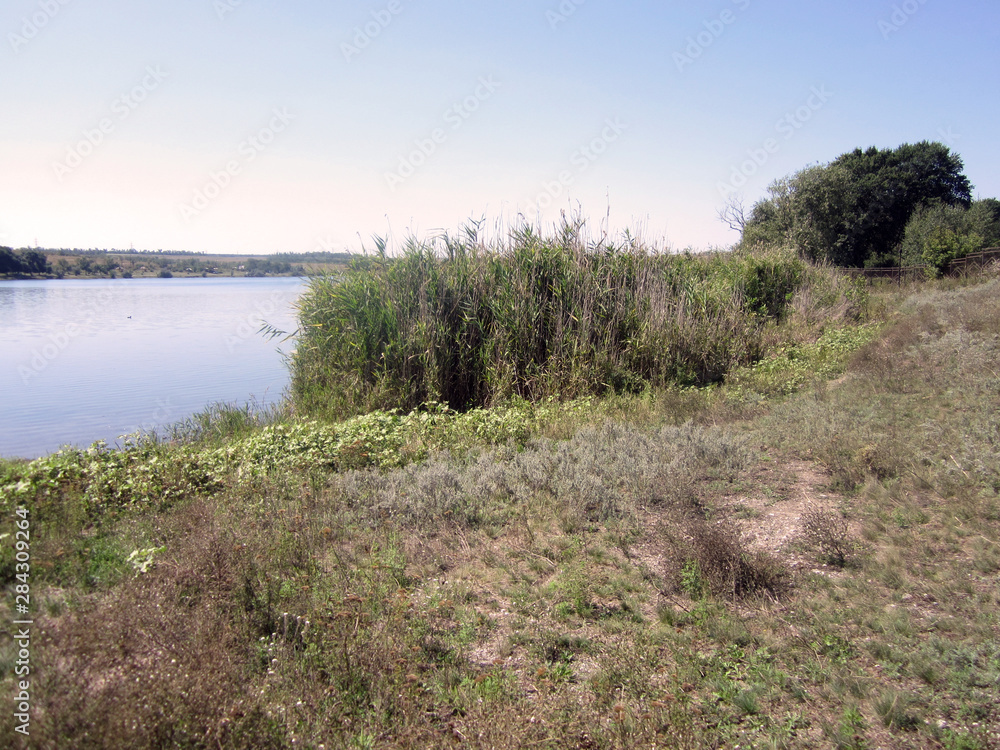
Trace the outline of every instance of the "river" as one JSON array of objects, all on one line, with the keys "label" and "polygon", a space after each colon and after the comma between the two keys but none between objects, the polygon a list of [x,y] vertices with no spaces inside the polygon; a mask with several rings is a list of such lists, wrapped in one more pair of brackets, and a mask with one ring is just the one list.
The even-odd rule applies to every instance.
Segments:
[{"label": "river", "polygon": [[120,437],[141,430],[149,432],[184,419],[216,402],[270,405],[282,400],[290,378],[285,359],[295,341],[268,340],[258,333],[262,320],[287,332],[295,329],[294,303],[306,286],[300,278],[232,278],[0,281],[0,456],[33,458],[69,445],[85,447],[98,440],[121,446]]}]

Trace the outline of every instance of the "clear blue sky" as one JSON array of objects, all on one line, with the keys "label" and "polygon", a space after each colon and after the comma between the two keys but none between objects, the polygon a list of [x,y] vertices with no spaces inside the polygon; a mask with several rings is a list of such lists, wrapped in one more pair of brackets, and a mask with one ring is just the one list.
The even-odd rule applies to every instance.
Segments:
[{"label": "clear blue sky", "polygon": [[612,2],[592,0],[507,0],[501,3],[407,0],[346,3],[309,0],[5,0],[0,15],[0,170],[0,244],[18,246],[127,248],[246,252],[357,250],[377,234],[426,236],[474,217],[509,223],[520,213],[547,226],[578,204],[595,229],[604,221],[675,249],[729,244],[738,238],[716,218],[726,184],[738,185],[749,204],[761,197],[771,180],[856,148],[939,139],[961,155],[978,197],[1000,196],[1000,95],[1000,4],[993,0],[909,0],[905,2],[721,0],[710,2]]}]

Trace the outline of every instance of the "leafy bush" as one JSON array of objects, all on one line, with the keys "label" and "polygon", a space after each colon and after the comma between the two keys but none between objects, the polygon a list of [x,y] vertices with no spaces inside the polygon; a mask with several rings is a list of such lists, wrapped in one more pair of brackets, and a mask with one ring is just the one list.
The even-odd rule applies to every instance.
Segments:
[{"label": "leafy bush", "polygon": [[901,255],[905,265],[928,264],[940,273],[950,261],[978,251],[986,247],[1000,243],[1000,202],[995,199],[986,199],[973,202],[971,207],[953,206],[937,203],[932,203],[922,206],[915,211],[906,226],[904,235],[897,255]]},{"label": "leafy bush", "polygon": [[151,441],[141,441],[122,450],[109,449],[102,440],[84,450],[68,449],[25,463],[10,466],[0,488],[0,503],[6,508],[22,505],[31,508],[37,520],[45,520],[53,513],[65,513],[68,498],[76,497],[83,512],[95,520],[107,511],[114,511],[128,507],[165,508],[180,498],[212,490],[218,486],[214,478],[197,455],[188,450],[174,450]]},{"label": "leafy bush", "polygon": [[426,459],[434,451],[450,450],[459,455],[476,446],[512,443],[522,447],[545,421],[586,406],[589,400],[581,399],[561,404],[551,400],[536,405],[517,399],[506,406],[459,413],[440,403],[424,404],[421,409],[401,415],[398,410],[376,411],[333,424],[323,423],[314,420],[290,424],[283,423],[267,425],[244,439],[232,439],[222,447],[205,451],[201,455],[206,465],[216,472],[235,472],[242,475],[254,476],[287,470],[308,469],[343,471],[373,467],[384,469],[395,468]]}]

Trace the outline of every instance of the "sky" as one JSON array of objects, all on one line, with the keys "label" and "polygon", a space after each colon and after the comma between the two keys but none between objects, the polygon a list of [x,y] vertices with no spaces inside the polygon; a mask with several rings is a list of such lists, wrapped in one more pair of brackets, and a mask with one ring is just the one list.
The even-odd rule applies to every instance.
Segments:
[{"label": "sky", "polygon": [[372,247],[374,237],[426,239],[479,219],[500,230],[528,222],[550,232],[562,213],[582,215],[593,234],[629,232],[665,249],[720,247],[739,239],[717,216],[728,197],[740,196],[749,208],[774,180],[857,148],[888,148],[924,140],[943,142],[962,157],[976,197],[1000,197],[1000,156],[995,133],[1000,117],[1000,4],[993,0],[818,1],[746,0],[615,2],[604,0],[507,0],[503,2],[256,0],[3,0],[0,20],[0,245],[247,253],[353,251]]}]

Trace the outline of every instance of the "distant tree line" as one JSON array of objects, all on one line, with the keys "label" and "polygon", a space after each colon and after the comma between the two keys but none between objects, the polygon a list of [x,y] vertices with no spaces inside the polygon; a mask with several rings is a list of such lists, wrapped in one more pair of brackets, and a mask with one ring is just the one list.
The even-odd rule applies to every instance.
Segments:
[{"label": "distant tree line", "polygon": [[277,253],[270,257],[277,260],[295,263],[347,264],[354,257],[351,253],[345,252],[313,251],[315,252],[293,253]]},{"label": "distant tree line", "polygon": [[86,249],[78,248],[48,248],[43,251],[50,254],[69,255],[103,255],[107,254],[124,255],[156,255],[183,256],[204,256],[208,254],[203,251],[176,251],[170,250],[166,251],[159,249],[154,251],[142,249],[137,250],[133,248],[127,249],[118,249],[114,248],[108,249],[90,248]]},{"label": "distant tree line", "polygon": [[79,257],[76,264],[72,264],[64,257],[60,257],[55,261],[54,268],[56,275],[60,278],[68,274],[79,275],[83,274],[88,275],[114,277],[116,271],[122,268],[117,260],[101,253],[93,255],[89,254]]},{"label": "distant tree line", "polygon": [[306,276],[306,266],[290,263],[287,258],[234,256],[214,256],[205,254],[143,253],[119,253],[109,254],[103,251],[83,250],[61,250],[23,249],[19,250],[3,247],[0,251],[0,275],[21,277],[25,276],[101,278],[115,278],[156,277],[163,278],[201,276],[259,277],[278,275]]},{"label": "distant tree line", "polygon": [[16,275],[44,274],[53,272],[44,253],[40,251],[31,249],[14,250],[8,247],[0,247],[0,274]]},{"label": "distant tree line", "polygon": [[[286,274],[291,273],[293,269],[291,264],[287,262],[264,259],[249,258],[244,265],[247,276],[258,277],[264,276],[268,274]],[[301,267],[297,267],[300,273],[304,272]]]},{"label": "distant tree line", "polygon": [[[134,249],[121,250],[113,248],[109,249],[91,248],[87,249],[75,248],[52,248],[42,251],[49,254],[68,255],[125,255],[156,256],[164,255],[173,256],[201,256],[209,260],[218,260],[228,257],[225,255],[210,255],[202,251],[174,251]],[[301,263],[347,264],[354,256],[348,252],[313,251],[300,253],[290,252],[275,253],[267,257],[276,262]],[[238,254],[232,257],[245,257]]]},{"label": "distant tree line", "polygon": [[768,189],[769,197],[756,203],[746,218],[737,202],[731,201],[721,216],[742,230],[741,246],[789,244],[803,257],[846,267],[878,267],[924,263],[939,269],[954,259],[1000,243],[1000,201],[995,199],[973,200],[961,157],[940,143],[926,141],[890,149],[872,148],[845,153],[829,164],[811,166],[775,182]]}]

